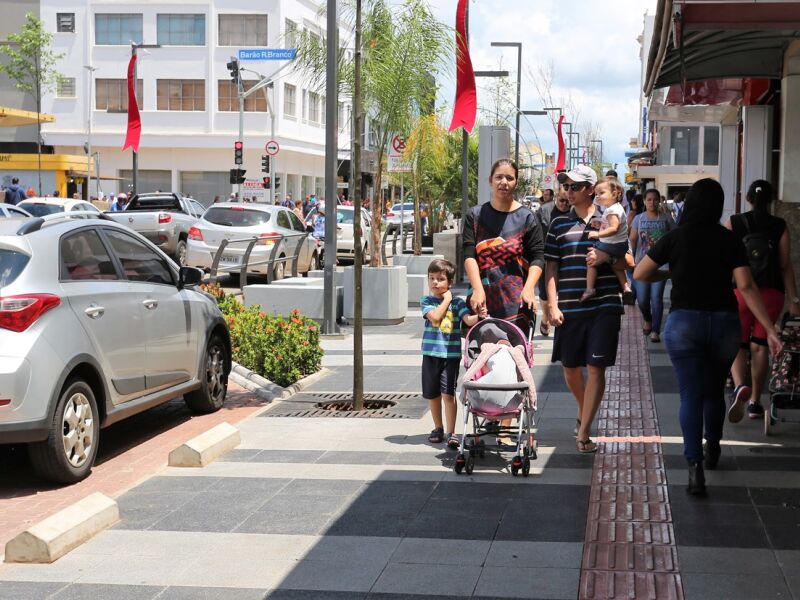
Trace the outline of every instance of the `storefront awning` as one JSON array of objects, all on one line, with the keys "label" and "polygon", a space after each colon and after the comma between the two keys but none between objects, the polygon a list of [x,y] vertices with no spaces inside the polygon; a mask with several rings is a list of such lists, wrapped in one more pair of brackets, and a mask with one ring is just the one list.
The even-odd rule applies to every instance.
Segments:
[{"label": "storefront awning", "polygon": [[[91,176],[92,179],[96,179],[112,181],[122,181],[123,177],[105,175],[101,175],[98,177],[94,172]],[[68,170],[68,176],[74,178],[87,178],[87,171]]]},{"label": "storefront awning", "polygon": [[[23,110],[4,107],[0,107],[0,127],[10,128],[28,125],[36,125],[37,121],[37,113]],[[52,123],[56,121],[54,115],[39,113],[39,123]]]},{"label": "storefront awning", "polygon": [[800,38],[800,2],[765,2],[753,0],[659,0],[655,17],[653,39],[649,52],[644,91],[648,97],[654,89],[689,81],[731,78],[781,78],[786,48],[791,42]]}]

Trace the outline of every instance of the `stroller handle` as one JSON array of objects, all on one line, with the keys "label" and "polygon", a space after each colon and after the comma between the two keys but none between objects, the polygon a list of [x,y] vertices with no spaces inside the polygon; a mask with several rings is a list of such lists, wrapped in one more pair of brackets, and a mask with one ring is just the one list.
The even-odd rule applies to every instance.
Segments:
[{"label": "stroller handle", "polygon": [[485,390],[508,391],[523,391],[528,390],[528,384],[524,382],[506,383],[482,383],[474,381],[467,381],[462,383],[465,390]]}]

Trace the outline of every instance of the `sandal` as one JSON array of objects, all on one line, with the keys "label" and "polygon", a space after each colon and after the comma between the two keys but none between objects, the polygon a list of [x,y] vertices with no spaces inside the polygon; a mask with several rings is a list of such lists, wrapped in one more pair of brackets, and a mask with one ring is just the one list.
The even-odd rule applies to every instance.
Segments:
[{"label": "sandal", "polygon": [[648,336],[651,334],[652,330],[652,325],[648,327],[643,327],[642,330],[643,335]]},{"label": "sandal", "polygon": [[547,337],[550,335],[550,326],[548,322],[542,321],[539,329],[542,336]]},{"label": "sandal", "polygon": [[596,443],[591,440],[592,439],[587,438],[586,440],[576,440],[578,452],[587,454],[596,452],[598,448]]},{"label": "sandal", "polygon": [[653,332],[650,336],[650,341],[654,343],[660,343],[661,339],[659,334],[655,332]]},{"label": "sandal", "polygon": [[427,440],[431,443],[436,444],[442,443],[444,439],[444,432],[443,428],[437,428],[432,430]]},{"label": "sandal", "polygon": [[454,433],[449,433],[447,441],[447,445],[449,449],[456,450],[460,447],[460,440],[458,436]]},{"label": "sandal", "polygon": [[576,426],[574,429],[573,436],[576,437],[577,437],[581,423],[581,420],[577,418],[576,419]]}]

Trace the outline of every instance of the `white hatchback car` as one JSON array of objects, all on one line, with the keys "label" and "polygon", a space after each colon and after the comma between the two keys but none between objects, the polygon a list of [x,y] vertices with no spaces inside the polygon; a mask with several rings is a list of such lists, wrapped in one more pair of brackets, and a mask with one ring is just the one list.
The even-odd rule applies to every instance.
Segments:
[{"label": "white hatchback car", "polygon": [[[355,210],[354,206],[337,205],[337,234],[336,253],[337,259],[354,259],[355,254],[354,237],[354,224]],[[361,225],[361,239],[364,261],[369,260],[369,246],[371,227],[371,220],[369,212],[362,208]],[[305,220],[307,226],[313,226],[317,213],[316,207],[310,211]]]},{"label": "white hatchback car", "polygon": [[23,209],[17,207],[17,206],[5,203],[0,203],[0,218],[30,218],[32,215]]},{"label": "white hatchback car", "polygon": [[96,456],[101,428],[181,395],[195,412],[214,412],[224,405],[231,362],[228,327],[213,298],[192,288],[203,278],[200,270],[178,266],[142,236],[111,220],[82,213],[74,218],[64,215],[27,219],[0,219],[0,443],[27,443],[31,464],[36,472],[48,480],[70,483],[88,476]]},{"label": "white hatchback car", "polygon": [[35,217],[43,217],[51,214],[55,214],[65,212],[81,212],[100,213],[101,211],[89,202],[82,200],[77,200],[60,198],[42,197],[33,197],[22,201],[17,206],[25,210],[31,215]]},{"label": "white hatchback car", "polygon": [[[188,237],[186,264],[206,270],[211,269],[215,257],[223,241],[259,239],[253,247],[248,262],[247,273],[268,274],[270,267],[267,262],[278,243],[275,259],[284,259],[293,257],[299,244],[301,244],[298,259],[298,272],[303,273],[319,267],[321,253],[317,246],[317,241],[308,233],[304,224],[292,211],[280,206],[255,203],[226,203],[214,203],[189,230]],[[241,241],[227,244],[219,260],[219,266],[240,268],[247,246],[246,242]],[[282,279],[292,265],[289,260],[276,262],[272,267],[273,279]]]}]

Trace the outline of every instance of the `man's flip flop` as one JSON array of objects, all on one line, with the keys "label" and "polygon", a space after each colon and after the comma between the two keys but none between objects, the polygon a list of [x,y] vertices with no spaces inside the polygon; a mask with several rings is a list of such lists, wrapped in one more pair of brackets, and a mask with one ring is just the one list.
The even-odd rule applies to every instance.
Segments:
[{"label": "man's flip flop", "polygon": [[597,444],[592,441],[592,440],[587,438],[586,440],[576,440],[577,444],[577,449],[579,453],[586,453],[584,454],[595,453],[597,450]]}]

